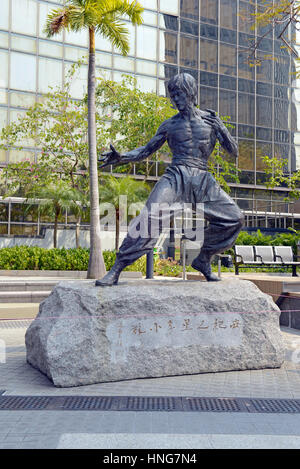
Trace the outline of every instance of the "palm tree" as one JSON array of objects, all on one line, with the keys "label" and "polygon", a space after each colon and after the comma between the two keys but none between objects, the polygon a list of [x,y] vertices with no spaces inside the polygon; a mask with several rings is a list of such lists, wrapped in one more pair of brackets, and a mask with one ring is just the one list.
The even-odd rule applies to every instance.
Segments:
[{"label": "palm tree", "polygon": [[117,252],[119,247],[120,227],[120,220],[122,216],[120,204],[120,196],[127,196],[127,206],[133,203],[145,202],[149,194],[150,190],[149,186],[144,182],[138,181],[128,176],[127,177],[117,178],[110,176],[105,179],[105,183],[101,188],[101,193],[100,202],[108,202],[114,205],[116,212],[116,225],[115,248]]},{"label": "palm tree", "polygon": [[134,24],[142,24],[142,17],[143,7],[135,0],[131,1],[127,0],[66,0],[65,6],[52,10],[48,16],[45,31],[48,37],[58,34],[63,29],[70,30],[76,32],[86,28],[89,32],[89,55],[88,78],[88,129],[89,151],[90,197],[90,255],[88,271],[88,278],[101,278],[106,271],[101,249],[98,179],[95,110],[95,89],[96,85],[95,72],[95,33],[98,33],[109,40],[116,47],[120,50],[123,55],[127,55],[129,51],[128,31],[121,19],[127,18]]},{"label": "palm tree", "polygon": [[28,210],[34,206],[36,206],[36,199],[39,199],[38,208],[38,213],[44,215],[51,217],[54,221],[53,246],[57,248],[57,240],[58,222],[60,217],[65,210],[72,210],[74,214],[78,215],[79,213],[78,205],[80,202],[81,197],[79,191],[70,187],[67,183],[60,181],[56,184],[52,183],[46,186],[38,186],[33,188],[28,192],[26,201],[29,205]]}]

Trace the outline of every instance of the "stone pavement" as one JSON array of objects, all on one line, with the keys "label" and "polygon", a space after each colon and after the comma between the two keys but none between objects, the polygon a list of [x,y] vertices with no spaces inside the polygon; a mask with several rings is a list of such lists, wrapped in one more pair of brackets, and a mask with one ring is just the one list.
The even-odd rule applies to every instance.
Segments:
[{"label": "stone pavement", "polygon": [[[0,411],[0,448],[97,448],[110,449],[165,448],[169,449],[198,448],[300,448],[300,414],[286,414],[210,412],[173,412],[59,411],[5,411]],[[0,363],[0,389],[5,390],[7,395],[43,395],[56,396],[60,395],[101,396],[172,396],[282,398],[300,399],[300,332],[289,329],[282,329],[286,344],[286,361],[281,369],[202,374],[197,375],[134,380],[63,389],[55,388],[46,377],[25,362],[24,335],[30,321],[0,321],[0,344],[6,344],[6,363]]]}]

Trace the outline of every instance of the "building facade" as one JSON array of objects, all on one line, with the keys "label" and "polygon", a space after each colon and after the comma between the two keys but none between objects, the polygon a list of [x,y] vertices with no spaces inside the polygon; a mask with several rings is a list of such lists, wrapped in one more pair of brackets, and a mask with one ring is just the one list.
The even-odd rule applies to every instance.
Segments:
[{"label": "building facade", "polygon": [[[225,0],[140,0],[145,9],[143,26],[135,27],[128,23],[130,35],[130,52],[126,58],[117,53],[106,40],[98,36],[96,40],[96,61],[98,74],[120,82],[124,73],[136,76],[141,89],[166,95],[166,81],[179,72],[187,72],[194,76],[198,83],[198,100],[201,108],[215,109],[222,116],[229,116],[233,127],[232,132],[239,145],[238,167],[241,171],[239,184],[231,184],[232,195],[245,213],[248,226],[285,228],[289,226],[297,226],[299,215],[292,213],[296,209],[284,201],[286,189],[267,190],[265,186],[266,176],[261,158],[266,155],[281,158],[286,161],[286,171],[291,172],[300,168],[300,113],[300,93],[295,75],[295,55],[282,47],[283,43],[276,38],[276,30],[269,33],[262,29],[253,31],[250,19],[255,9],[262,8],[263,1]],[[46,17],[50,10],[61,5],[64,1],[42,0],[0,0],[0,127],[12,122],[47,91],[49,86],[63,85],[65,75],[72,64],[87,54],[88,34],[65,32],[48,40],[43,32]],[[28,157],[37,159],[37,150],[29,145],[21,152],[17,150],[0,151],[0,166]],[[9,222],[17,228],[7,225],[7,207],[2,206],[0,215],[1,233],[26,232],[21,230],[22,221],[14,221],[14,210],[10,207]],[[81,99],[86,89],[87,65],[82,65],[79,78],[73,84],[72,92],[75,99]],[[257,57],[262,59],[261,64],[250,67],[247,61],[249,44],[261,37]],[[155,182],[164,169],[163,164],[157,163],[150,177]],[[286,36],[293,42],[296,52],[298,38],[290,29]]]}]

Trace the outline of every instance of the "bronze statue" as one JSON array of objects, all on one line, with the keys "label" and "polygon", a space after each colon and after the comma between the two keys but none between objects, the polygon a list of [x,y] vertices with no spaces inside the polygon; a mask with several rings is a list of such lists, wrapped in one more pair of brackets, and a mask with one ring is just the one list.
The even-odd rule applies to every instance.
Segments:
[{"label": "bronze statue", "polygon": [[[134,221],[135,226],[144,224],[150,227],[157,220],[151,219],[151,205],[164,202],[169,204],[182,203],[203,204],[204,218],[210,222],[204,231],[204,242],[199,254],[192,263],[192,267],[202,273],[208,281],[216,281],[221,280],[211,272],[211,259],[214,254],[223,252],[233,245],[244,223],[244,217],[237,205],[220,187],[207,169],[207,161],[215,146],[217,139],[225,150],[232,155],[237,156],[237,145],[219,117],[211,110],[201,111],[196,106],[197,86],[194,78],[190,74],[183,73],[175,76],[168,82],[168,88],[171,99],[176,106],[179,112],[160,126],[156,134],[147,145],[121,155],[111,146],[111,151],[104,153],[100,160],[101,166],[125,164],[129,162],[138,162],[147,158],[156,151],[167,141],[173,155],[172,161],[152,191],[146,203],[145,208]],[[96,286],[110,286],[118,283],[118,279],[122,270],[143,255],[151,252],[157,241],[157,237],[132,237],[129,231],[120,248],[114,266],[102,279],[96,281]],[[152,233],[150,228],[147,233]]]}]

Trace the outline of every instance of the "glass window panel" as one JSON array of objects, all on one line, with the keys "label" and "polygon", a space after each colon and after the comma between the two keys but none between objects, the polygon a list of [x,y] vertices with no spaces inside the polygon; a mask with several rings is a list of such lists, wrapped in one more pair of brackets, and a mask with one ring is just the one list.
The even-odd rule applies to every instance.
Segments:
[{"label": "glass window panel", "polygon": [[257,82],[256,85],[256,92],[257,94],[261,94],[263,96],[272,96],[272,84],[270,83],[263,83]]},{"label": "glass window panel", "polygon": [[165,62],[176,64],[177,64],[178,53],[177,40],[177,35],[164,32],[160,31],[160,55],[159,60]]},{"label": "glass window panel", "polygon": [[234,31],[227,29],[221,28],[220,33],[220,40],[221,42],[225,42],[233,44],[236,44],[237,40],[237,35],[236,31]]},{"label": "glass window panel", "polygon": [[7,108],[3,107],[0,107],[0,130],[7,125]]},{"label": "glass window panel", "polygon": [[136,60],[136,71],[139,73],[147,74],[148,75],[152,75],[156,76],[157,67],[155,62],[146,61],[140,60]]},{"label": "glass window panel", "polygon": [[274,132],[274,138],[275,142],[284,143],[289,143],[290,139],[290,133],[289,131],[279,130],[276,129]]},{"label": "glass window panel", "polygon": [[295,145],[300,145],[300,132],[294,132],[296,133],[292,133],[292,143],[297,144]]},{"label": "glass window panel", "polygon": [[174,66],[168,65],[161,65],[159,66],[160,70],[160,76],[166,79],[169,79],[176,75],[178,72],[178,68]]},{"label": "glass window panel", "polygon": [[96,51],[96,65],[102,67],[112,68],[112,56],[109,54],[107,54],[99,52]]},{"label": "glass window panel", "polygon": [[46,58],[39,58],[39,81],[38,79],[39,86],[39,92],[46,93],[50,91],[49,87],[55,88],[62,86],[62,61],[54,60]]},{"label": "glass window panel", "polygon": [[276,59],[274,63],[274,79],[275,83],[284,84],[288,85],[290,82],[291,78],[289,66],[289,58],[285,57],[276,57]]},{"label": "glass window panel", "polygon": [[156,93],[156,79],[148,77],[141,76],[137,76],[137,82],[138,86],[141,90],[145,92],[149,92]]},{"label": "glass window panel", "polygon": [[1,0],[0,5],[0,28],[6,30],[8,30],[9,14],[9,0]]},{"label": "glass window panel", "polygon": [[221,27],[229,28],[232,29],[236,29],[237,25],[237,3],[236,1],[228,0],[220,0],[220,23]]},{"label": "glass window panel", "polygon": [[249,94],[239,93],[238,98],[239,99],[238,104],[238,119],[240,123],[243,123],[253,125],[255,121],[255,100],[254,96]]},{"label": "glass window panel", "polygon": [[[45,33],[43,31],[45,27],[48,14],[53,10],[54,6],[48,3],[39,3],[39,37],[44,38],[46,39],[47,37]],[[62,41],[63,39],[63,34],[61,31],[61,33],[54,35],[53,38],[49,38],[48,40]]]},{"label": "glass window panel", "polygon": [[150,12],[145,10],[143,13],[143,19],[145,24],[147,24],[155,26],[157,25],[157,13]]},{"label": "glass window panel", "polygon": [[261,50],[272,53],[273,51],[273,41],[269,39],[263,38],[259,38],[258,36],[257,40],[258,44],[258,50]]},{"label": "glass window panel", "polygon": [[238,87],[239,91],[245,92],[248,93],[255,93],[255,82],[250,80],[243,79],[239,79],[238,82]]},{"label": "glass window panel", "polygon": [[160,0],[160,11],[176,15],[180,14],[179,13],[179,9],[178,0]]},{"label": "glass window panel", "polygon": [[275,118],[274,127],[276,128],[287,129],[289,126],[289,103],[290,102],[276,99],[274,101],[274,120]]},{"label": "glass window panel", "polygon": [[243,125],[239,124],[238,127],[238,135],[239,137],[243,137],[249,139],[254,139],[255,137],[255,127],[253,126]]},{"label": "glass window panel", "polygon": [[32,53],[36,53],[36,39],[32,39],[24,37],[12,35],[11,38],[11,48],[13,49],[20,50],[26,52]]},{"label": "glass window panel", "polygon": [[238,164],[239,168],[244,170],[253,171],[254,169],[254,156],[255,158],[254,141],[252,140],[245,140],[239,139],[238,149]]},{"label": "glass window panel", "polygon": [[235,76],[237,72],[236,67],[237,66],[236,61],[236,48],[228,45],[222,44],[220,44],[220,72],[223,74],[229,75],[233,75]]},{"label": "glass window panel", "polygon": [[220,88],[224,88],[234,90],[236,90],[236,83],[237,79],[235,78],[223,75],[220,75],[219,80],[219,84]]},{"label": "glass window panel", "polygon": [[143,0],[143,7],[147,9],[150,8],[148,9],[156,10],[157,8],[157,0]]},{"label": "glass window panel", "polygon": [[[114,71],[113,74],[113,80],[119,83],[123,81],[124,79],[124,72],[120,72]],[[128,73],[125,75],[133,76],[133,74]]]},{"label": "glass window panel", "polygon": [[273,60],[269,59],[264,56],[264,54],[258,53],[258,59],[261,59],[261,64],[256,66],[257,80],[262,81],[272,82],[273,80]]},{"label": "glass window panel", "polygon": [[268,127],[272,127],[272,99],[270,98],[258,96],[256,102],[256,119],[257,125],[262,125]]},{"label": "glass window panel", "polygon": [[210,88],[202,86],[200,88],[200,105],[201,109],[212,109],[217,111],[218,109],[218,98],[217,89],[213,88]]},{"label": "glass window panel", "polygon": [[9,43],[8,38],[9,38],[8,33],[0,32],[0,47],[3,48],[7,49],[9,47]]},{"label": "glass window panel", "polygon": [[254,21],[252,16],[255,11],[255,5],[240,0],[239,13],[239,18],[238,16],[239,24],[239,30],[246,33],[250,33],[252,32],[251,27],[252,26]]},{"label": "glass window panel", "polygon": [[43,55],[58,58],[62,58],[63,56],[63,48],[61,45],[51,42],[39,40],[39,55]]},{"label": "glass window panel", "polygon": [[180,15],[183,17],[193,19],[198,21],[199,17],[199,1],[197,0],[180,0]]},{"label": "glass window panel", "polygon": [[0,71],[0,87],[3,88],[7,88],[8,86],[8,53],[2,50],[0,50],[0,64],[1,62]]},{"label": "glass window panel", "polygon": [[27,91],[36,91],[36,57],[31,55],[13,52],[11,54],[11,74],[10,72],[11,80],[11,89],[17,89]]},{"label": "glass window panel", "polygon": [[197,68],[198,66],[198,39],[196,39],[188,37],[181,36],[180,41],[180,51],[181,49],[180,58],[180,64],[183,66]]},{"label": "glass window panel", "polygon": [[156,60],[157,40],[157,31],[155,28],[151,28],[146,26],[139,26],[137,29],[137,56],[143,58],[151,60]]},{"label": "glass window panel", "polygon": [[219,96],[220,102],[219,111],[220,115],[229,117],[229,120],[235,122],[236,120],[236,93],[232,91],[222,90],[220,90],[220,98]]},{"label": "glass window panel", "polygon": [[285,99],[288,100],[289,98],[289,88],[288,88],[284,86],[275,85],[274,88],[274,94],[275,98]]},{"label": "glass window panel", "polygon": [[272,130],[270,129],[265,128],[260,126],[259,125],[256,129],[256,136],[258,140],[265,140],[272,141]]},{"label": "glass window panel", "polygon": [[33,105],[34,105],[35,101],[36,101],[35,96],[27,93],[17,93],[14,92],[10,93],[10,102],[11,106],[15,107],[19,107],[28,108]]},{"label": "glass window panel", "polygon": [[[76,99],[82,99],[86,93],[87,91],[87,77],[88,67],[86,66],[81,66],[77,71],[72,80],[70,91],[72,97]],[[66,74],[69,70],[71,66],[70,64],[66,64],[65,68],[66,68],[65,72]]]},{"label": "glass window panel", "polygon": [[239,46],[245,47],[248,48],[252,47],[255,43],[255,37],[252,35],[251,35],[244,33],[239,33]]},{"label": "glass window panel", "polygon": [[126,57],[118,56],[114,56],[114,68],[116,69],[134,72],[134,59],[131,59]]},{"label": "glass window panel", "polygon": [[278,143],[274,144],[274,157],[278,158],[279,159],[287,160],[286,167],[285,165],[285,170],[288,170],[288,164],[289,156],[290,146],[286,144],[276,144]]},{"label": "glass window panel", "polygon": [[218,0],[202,0],[201,3],[201,21],[202,21],[213,24],[218,24]]},{"label": "glass window panel", "polygon": [[205,37],[211,39],[218,40],[218,28],[212,25],[206,24],[200,24],[200,36]]},{"label": "glass window panel", "polygon": [[68,44],[69,43],[85,47],[89,46],[88,45],[88,35],[87,31],[83,29],[83,30],[77,32],[71,31],[65,31],[65,40]]},{"label": "glass window panel", "polygon": [[201,71],[200,74],[200,83],[204,85],[215,87],[217,88],[218,86],[218,75],[216,74]]},{"label": "glass window panel", "polygon": [[167,93],[166,94],[166,89],[167,83],[163,80],[159,80],[159,96],[163,96],[165,97]]},{"label": "glass window panel", "polygon": [[294,146],[293,148],[295,163],[295,169],[298,170],[300,169],[300,146]]},{"label": "glass window panel", "polygon": [[[88,52],[86,49],[77,47],[73,47],[65,45],[64,48],[65,55],[65,59],[68,60],[76,62],[79,60],[84,60],[84,62],[87,62],[88,58]],[[96,51],[96,64],[97,62],[97,57],[98,53]]]},{"label": "glass window panel", "polygon": [[211,41],[201,38],[200,43],[200,69],[201,69],[213,72],[218,72],[218,46],[217,42]]},{"label": "glass window panel", "polygon": [[271,157],[272,157],[272,145],[271,143],[263,142],[257,142],[256,145],[256,167],[257,171],[263,171],[265,168],[262,158],[266,156]]},{"label": "glass window panel", "polygon": [[0,103],[3,104],[7,104],[8,100],[8,93],[6,91],[2,90],[0,90]]},{"label": "glass window panel", "polygon": [[194,22],[183,20],[181,20],[181,32],[184,33],[196,36],[200,35],[199,34],[199,24]]},{"label": "glass window panel", "polygon": [[32,0],[12,0],[12,31],[30,35],[36,36],[37,32],[37,5],[36,1]]},{"label": "glass window panel", "polygon": [[159,26],[162,28],[175,31],[178,31],[178,19],[177,17],[165,14],[161,14],[160,16],[159,14]]},{"label": "glass window panel", "polygon": [[245,49],[238,51],[238,73],[240,78],[250,79],[254,80],[255,78],[255,67],[250,67],[250,66],[247,62],[247,57],[248,51]]},{"label": "glass window panel", "polygon": [[[10,113],[10,123],[15,122],[17,122],[25,116],[26,112],[25,110],[11,110]],[[29,138],[20,139],[17,141],[17,145],[15,146],[26,147],[34,147],[35,145],[35,140],[32,138],[27,137]]]}]

